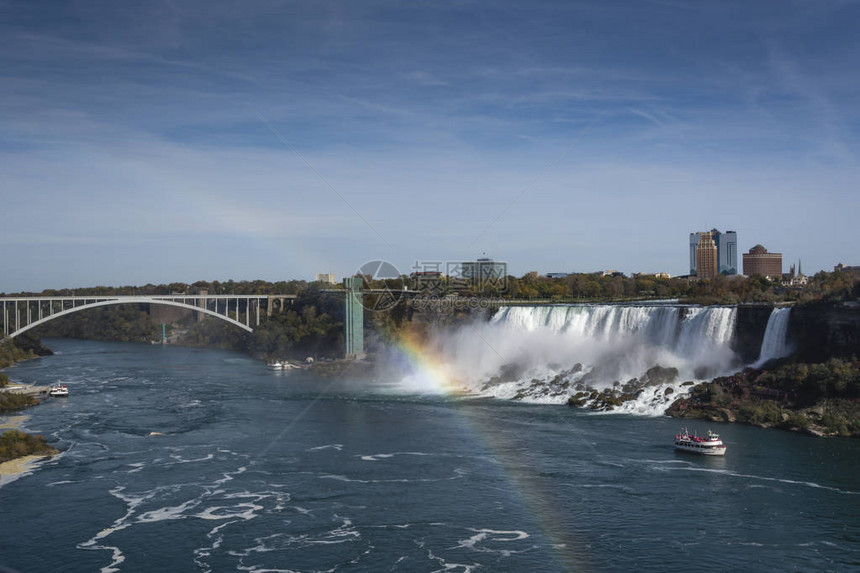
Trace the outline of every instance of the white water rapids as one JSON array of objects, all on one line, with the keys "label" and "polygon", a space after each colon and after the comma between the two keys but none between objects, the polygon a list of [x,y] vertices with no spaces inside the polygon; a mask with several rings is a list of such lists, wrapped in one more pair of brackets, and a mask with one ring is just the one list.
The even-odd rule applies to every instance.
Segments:
[{"label": "white water rapids", "polygon": [[[618,393],[636,393],[636,398],[615,407],[614,411],[658,415],[673,401],[692,387],[692,383],[739,371],[744,365],[731,347],[736,327],[737,307],[701,307],[670,304],[644,305],[571,305],[502,307],[488,323],[476,323],[436,335],[435,342],[437,354],[460,385],[476,394],[543,403],[562,403],[578,392],[616,388]],[[768,328],[761,355],[775,357],[784,352],[788,309],[775,309],[773,314],[782,319]],[[414,376],[408,381],[411,387],[421,386]]]}]

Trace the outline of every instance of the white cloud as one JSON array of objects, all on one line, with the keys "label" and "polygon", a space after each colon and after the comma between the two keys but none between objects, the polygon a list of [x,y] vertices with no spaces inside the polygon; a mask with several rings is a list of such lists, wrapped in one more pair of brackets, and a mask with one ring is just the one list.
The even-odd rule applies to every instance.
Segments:
[{"label": "white cloud", "polygon": [[[86,5],[60,7],[39,26],[12,18],[0,24],[0,122],[0,198],[5,215],[0,257],[16,258],[27,244],[39,251],[44,288],[58,283],[71,266],[101,273],[103,282],[124,283],[131,267],[142,277],[196,273],[213,278],[276,269],[280,277],[311,276],[323,267],[344,274],[369,258],[387,258],[406,268],[419,258],[461,259],[485,250],[510,262],[512,271],[604,268],[684,271],[686,234],[695,228],[737,227],[740,236],[791,256],[795,250],[811,268],[829,268],[832,256],[849,264],[857,232],[848,214],[857,211],[857,135],[847,127],[857,122],[857,42],[812,5],[793,5],[767,19],[754,7],[716,5],[681,11],[668,4],[541,4],[525,9],[516,5],[417,5],[406,12],[396,3],[291,6],[253,1],[241,7],[188,3],[96,11]],[[261,122],[255,109],[335,188],[335,192]],[[523,191],[528,190],[471,249],[473,240]],[[135,265],[117,265],[112,276],[103,261],[134,257]],[[529,189],[542,170],[569,145],[570,149]],[[821,10],[853,10],[831,4]]]}]

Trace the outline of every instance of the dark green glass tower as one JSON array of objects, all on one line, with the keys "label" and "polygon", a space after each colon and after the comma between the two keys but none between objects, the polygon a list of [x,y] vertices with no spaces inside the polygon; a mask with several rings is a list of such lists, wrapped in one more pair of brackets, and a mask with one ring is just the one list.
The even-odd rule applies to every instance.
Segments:
[{"label": "dark green glass tower", "polygon": [[356,358],[364,356],[363,324],[364,320],[363,309],[363,296],[361,291],[363,284],[362,278],[344,278],[344,285],[346,289],[344,326],[345,330],[345,354],[347,358]]}]

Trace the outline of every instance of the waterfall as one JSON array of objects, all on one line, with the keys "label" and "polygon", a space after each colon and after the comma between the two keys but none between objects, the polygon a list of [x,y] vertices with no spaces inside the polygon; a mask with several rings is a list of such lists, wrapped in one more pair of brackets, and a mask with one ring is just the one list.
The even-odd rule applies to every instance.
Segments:
[{"label": "waterfall", "polygon": [[696,307],[612,305],[557,305],[553,306],[529,306],[503,307],[491,318],[491,324],[507,330],[511,336],[542,331],[565,336],[572,342],[603,342],[607,348],[629,341],[671,349],[680,357],[692,360],[706,357],[716,347],[727,347],[731,342],[735,326],[737,309],[722,307],[700,308]]},{"label": "waterfall", "polygon": [[783,308],[774,308],[771,313],[768,320],[763,339],[759,358],[752,367],[759,368],[770,360],[781,358],[790,354],[791,350],[787,340],[787,334],[791,307],[785,307]]},{"label": "waterfall", "polygon": [[490,323],[515,331],[534,332],[543,329],[555,333],[566,333],[582,339],[592,338],[609,341],[639,333],[647,332],[650,338],[659,343],[670,344],[675,338],[678,319],[678,308],[667,306],[657,307],[617,306],[609,305],[577,306],[558,305],[554,306],[530,306],[502,307],[491,319]]},{"label": "waterfall", "polygon": [[434,338],[434,355],[454,377],[458,386],[479,394],[558,404],[577,392],[613,389],[634,394],[638,397],[626,403],[620,410],[660,415],[670,401],[691,388],[687,381],[706,380],[736,371],[742,364],[730,346],[735,332],[737,309],[733,307],[699,307],[674,304],[644,303],[640,304],[606,304],[514,306],[500,308],[489,321],[443,331]]},{"label": "waterfall", "polygon": [[715,345],[723,347],[728,346],[734,333],[737,309],[733,308],[714,307],[702,309],[690,309],[696,311],[689,314],[681,327],[681,333],[677,345],[678,354],[688,359],[693,360],[707,359],[708,354],[712,351]]}]

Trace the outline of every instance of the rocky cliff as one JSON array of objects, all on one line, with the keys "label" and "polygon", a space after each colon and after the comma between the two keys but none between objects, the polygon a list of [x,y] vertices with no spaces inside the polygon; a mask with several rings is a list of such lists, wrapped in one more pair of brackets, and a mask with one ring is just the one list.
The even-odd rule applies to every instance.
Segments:
[{"label": "rocky cliff", "polygon": [[769,306],[742,306],[738,307],[735,333],[732,343],[732,348],[744,363],[752,363],[758,358],[768,321],[773,308]]},{"label": "rocky cliff", "polygon": [[792,309],[788,330],[788,335],[796,350],[795,358],[802,362],[822,362],[832,357],[860,357],[860,301],[851,301],[837,304],[819,304],[801,305]]}]

